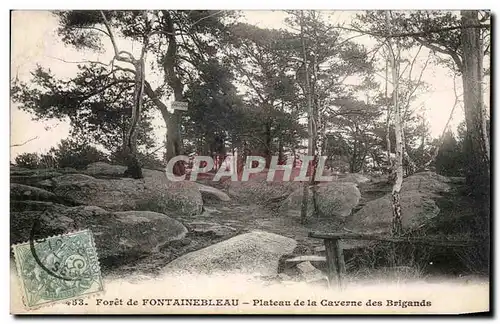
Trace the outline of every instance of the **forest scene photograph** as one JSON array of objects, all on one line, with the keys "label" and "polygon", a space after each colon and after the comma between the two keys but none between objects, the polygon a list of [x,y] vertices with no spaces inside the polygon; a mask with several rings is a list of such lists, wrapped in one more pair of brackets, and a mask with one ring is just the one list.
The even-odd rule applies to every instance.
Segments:
[{"label": "forest scene photograph", "polygon": [[[242,275],[285,295],[286,289],[350,292],[365,285],[421,284],[472,289],[468,298],[483,298],[488,308],[490,271],[491,217],[490,117],[491,93],[491,12],[487,10],[328,10],[160,10],[97,10],[11,11],[10,78],[10,241],[11,280],[20,280],[21,291],[11,285],[11,298],[20,302],[16,312],[50,303],[59,303],[103,290],[112,299],[128,291],[115,282],[144,282],[159,290],[166,277]],[[266,295],[248,301],[253,307],[268,306]],[[137,298],[150,298],[145,289],[133,287]],[[439,305],[437,298],[421,297],[419,303]],[[226,289],[247,286],[223,280]],[[413,298],[400,310],[418,306]],[[404,304],[384,302],[383,306],[398,307]],[[161,311],[141,308],[135,313]],[[202,279],[199,287],[214,281]],[[92,307],[84,312],[100,312]]]}]

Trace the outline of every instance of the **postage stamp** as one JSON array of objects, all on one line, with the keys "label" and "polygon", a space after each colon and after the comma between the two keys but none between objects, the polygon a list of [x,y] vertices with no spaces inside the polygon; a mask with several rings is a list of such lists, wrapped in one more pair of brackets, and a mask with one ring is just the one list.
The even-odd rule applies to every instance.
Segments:
[{"label": "postage stamp", "polygon": [[17,271],[23,295],[23,301],[26,307],[33,308],[60,301],[97,293],[103,291],[102,277],[91,230],[84,230],[75,232],[14,245],[13,250],[16,262]]}]

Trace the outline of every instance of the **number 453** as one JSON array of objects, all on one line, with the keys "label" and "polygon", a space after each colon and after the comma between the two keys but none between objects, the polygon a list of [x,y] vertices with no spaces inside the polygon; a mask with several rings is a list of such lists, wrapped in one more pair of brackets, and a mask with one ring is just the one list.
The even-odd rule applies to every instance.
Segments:
[{"label": "number 453", "polygon": [[72,299],[74,300],[70,300],[66,302],[66,305],[71,306],[80,306],[87,305],[87,303],[85,303],[83,299]]}]

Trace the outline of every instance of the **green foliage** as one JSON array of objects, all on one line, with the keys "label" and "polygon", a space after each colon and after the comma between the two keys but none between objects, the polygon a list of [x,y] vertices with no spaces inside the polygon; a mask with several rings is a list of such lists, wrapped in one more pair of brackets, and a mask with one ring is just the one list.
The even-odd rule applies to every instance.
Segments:
[{"label": "green foliage", "polygon": [[[319,133],[323,154],[349,162],[351,172],[367,169],[367,159],[372,159],[377,166],[386,164],[386,126],[383,120],[387,103],[374,79],[377,48],[371,52],[351,38],[351,33],[336,27],[318,11],[289,11],[286,21],[289,30],[266,29],[239,22],[233,24],[237,11],[181,10],[148,10],[145,25],[142,10],[105,11],[105,15],[117,37],[142,43],[144,35],[150,35],[148,68],[166,81],[146,97],[138,138],[139,156],[145,163],[158,166],[160,161],[144,153],[153,148],[152,112],[164,109],[153,100],[167,97],[172,90],[167,77],[167,45],[170,41],[165,31],[172,26],[176,36],[175,72],[184,88],[183,97],[189,104],[189,110],[181,115],[181,131],[186,153],[215,153],[221,139],[224,147],[270,154],[295,151],[307,135],[305,122],[306,108],[304,85],[304,71],[308,68],[314,105],[318,109]],[[12,99],[38,119],[70,119],[71,137],[80,143],[97,143],[112,154],[112,160],[117,163],[124,163],[120,155],[129,125],[133,95],[133,75],[111,65],[88,62],[80,64],[78,74],[66,80],[58,79],[47,69],[39,67],[32,73],[33,77],[28,83],[16,81],[12,88]],[[101,12],[72,10],[54,12],[59,19],[58,33],[64,43],[80,49],[102,50],[104,42],[109,41]],[[409,155],[416,161],[426,162],[431,146],[427,142],[427,129],[420,119],[407,109],[410,103],[420,93],[411,91],[418,83],[402,76],[399,89],[404,112],[406,143]],[[392,11],[391,16],[391,34],[424,31],[459,24],[459,16],[454,13],[441,11]],[[393,39],[403,47],[411,47],[424,41],[456,48],[459,30],[447,30],[420,38],[404,37]],[[384,11],[369,11],[358,17],[359,23],[355,28],[369,31],[373,37],[387,33]],[[307,58],[303,61],[302,40],[298,31],[302,26]],[[363,81],[353,85],[345,80],[355,76]],[[390,131],[391,147],[395,147],[392,125]],[[411,58],[401,57],[403,62],[411,63]],[[370,103],[358,99],[368,95]]]},{"label": "green foliage", "polygon": [[24,167],[32,169],[41,168],[69,168],[82,169],[91,163],[100,162],[108,162],[107,155],[89,144],[78,142],[72,139],[63,139],[57,146],[50,149],[46,154],[32,153],[25,153],[18,155],[15,159],[15,166]]},{"label": "green foliage", "polygon": [[452,132],[448,130],[445,135],[437,157],[435,163],[437,173],[447,176],[463,176],[465,167],[465,155],[463,150],[463,146],[456,140]]},{"label": "green foliage", "polygon": [[[137,153],[137,158],[141,167],[148,169],[164,170],[166,165],[153,154],[147,154],[140,152]],[[111,153],[109,157],[109,162],[112,164],[122,165],[126,165],[128,157],[122,150],[120,150]]]},{"label": "green foliage", "polygon": [[54,14],[60,19],[60,25],[58,29],[58,34],[62,37],[62,41],[73,46],[78,49],[91,49],[97,51],[102,49],[101,36],[99,31],[94,25],[102,22],[103,20],[101,14],[98,10],[72,10],[70,11],[55,11]]},{"label": "green foliage", "polygon": [[194,152],[213,155],[220,152],[214,148],[217,139],[226,139],[228,134],[233,134],[237,131],[234,126],[239,116],[238,111],[242,105],[241,99],[237,94],[236,88],[233,84],[233,75],[227,66],[213,58],[205,62],[200,62],[199,69],[199,79],[189,84],[189,90],[185,93],[185,97],[189,99],[189,110],[184,114],[183,127],[184,134],[183,135],[191,149],[190,153]]},{"label": "green foliage", "polygon": [[449,11],[415,10],[416,11],[390,11],[390,33],[386,23],[385,11],[377,10],[379,11],[368,11],[357,16],[359,22],[354,24],[356,29],[366,31],[373,36],[382,39],[386,35],[408,34],[413,36],[399,37],[392,38],[394,42],[397,42],[405,48],[409,48],[418,44],[422,44],[434,52],[449,54],[446,56],[435,56],[434,59],[439,63],[449,67],[456,71],[461,69],[461,64],[460,29],[455,29],[449,30],[446,28],[460,26],[460,18],[456,13]]},{"label": "green foliage", "polygon": [[[204,73],[203,69],[212,64],[219,47],[219,39],[226,34],[226,26],[237,13],[232,11],[152,10],[144,11],[132,10],[114,11],[103,12],[115,36],[142,43],[145,38],[149,39],[148,52],[151,58],[150,64],[154,74],[162,73],[166,82],[155,89],[146,92],[150,100],[145,99],[142,120],[139,126],[138,147],[147,150],[153,147],[151,119],[151,108],[159,109],[164,117],[168,116],[164,103],[157,101],[172,91],[167,86],[173,86],[168,77],[169,66],[172,65],[181,83],[192,85],[200,80],[197,74],[204,74],[205,80],[213,89],[217,87],[218,74]],[[21,104],[21,109],[33,113],[38,119],[69,118],[72,127],[70,135],[80,140],[99,143],[112,153],[121,150],[127,135],[132,109],[134,80],[132,73],[107,62],[87,62],[79,65],[79,74],[68,80],[57,80],[50,71],[39,67],[33,73],[33,79],[28,83],[16,82],[12,88],[13,100]],[[105,20],[101,11],[70,10],[53,12],[59,19],[58,33],[64,43],[81,50],[89,49],[96,51],[103,50],[103,40],[109,42],[110,34],[104,24]],[[172,44],[171,33],[177,34],[172,58],[165,43]]]},{"label": "green foliage", "polygon": [[78,169],[84,168],[91,163],[100,162],[108,162],[107,156],[96,148],[86,143],[81,143],[71,139],[61,140],[61,141],[56,148],[52,148],[49,152],[54,158],[60,168],[70,167]]},{"label": "green foliage", "polygon": [[326,113],[324,118],[327,129],[335,129],[336,131],[328,133],[327,140],[325,144],[324,154],[330,157],[336,155],[347,156],[349,161],[349,172],[361,172],[365,167],[367,157],[371,156],[375,146],[384,142],[382,137],[378,139],[375,131],[377,124],[373,121],[378,119],[382,113],[381,107],[377,105],[366,104],[365,102],[347,97],[337,99],[335,102],[336,109]]},{"label": "green foliage", "polygon": [[305,135],[303,126],[298,121],[302,109],[301,104],[304,99],[300,97],[300,87],[294,78],[297,62],[290,60],[290,55],[294,53],[298,40],[294,35],[282,30],[263,29],[252,25],[240,23],[231,27],[226,39],[227,45],[225,49],[226,60],[235,72],[235,76],[239,78],[238,83],[245,87],[245,92],[242,98],[242,102],[231,120],[232,127],[229,136],[231,141],[235,147],[268,156],[285,148],[293,150]]},{"label": "green foliage", "polygon": [[[59,119],[63,120],[69,118],[71,129],[71,136],[83,142],[93,142],[98,143],[108,150],[113,151],[122,146],[126,136],[132,111],[133,95],[133,84],[125,73],[121,72],[110,73],[105,67],[95,64],[79,65],[79,71],[76,76],[68,80],[57,79],[50,71],[39,66],[32,73],[32,78],[29,83],[17,81],[12,86],[12,100],[20,104],[20,109],[30,113],[38,120]],[[145,103],[143,111],[143,117],[139,126],[138,145],[150,148],[155,144],[152,135],[151,117],[152,103]]]},{"label": "green foliage", "polygon": [[[246,104],[248,115],[252,114],[241,128],[244,132],[239,140],[245,144],[245,148],[251,151],[258,151],[267,155],[286,150],[293,153],[300,145],[301,140],[307,137],[306,125],[299,120],[307,115],[305,80],[305,66],[309,69],[313,102],[322,118],[327,119],[334,115],[329,111],[334,110],[335,101],[342,97],[352,95],[358,91],[365,91],[378,85],[372,84],[368,86],[373,67],[369,61],[366,49],[360,45],[345,39],[339,30],[334,28],[319,14],[313,11],[306,11],[304,15],[298,12],[290,11],[286,23],[294,30],[298,30],[301,24],[305,31],[306,63],[303,58],[301,36],[297,33],[284,30],[264,29],[252,25],[240,23],[231,27],[229,35],[226,55],[240,81],[245,88],[244,100]],[[364,82],[360,85],[348,85],[343,81],[350,76],[359,76]],[[332,121],[329,126],[338,126]],[[355,115],[351,120],[360,117]]]},{"label": "green foliage", "polygon": [[30,169],[38,168],[38,167],[40,163],[40,156],[36,153],[23,153],[15,157],[15,165],[19,167],[29,168]]}]

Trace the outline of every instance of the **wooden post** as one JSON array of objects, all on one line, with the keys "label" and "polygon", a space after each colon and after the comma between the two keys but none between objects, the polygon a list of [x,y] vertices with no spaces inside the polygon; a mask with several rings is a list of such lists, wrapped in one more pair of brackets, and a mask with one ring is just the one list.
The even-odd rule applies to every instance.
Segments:
[{"label": "wooden post", "polygon": [[332,282],[336,281],[339,288],[341,288],[341,283],[342,267],[338,266],[342,263],[343,265],[343,256],[342,251],[339,244],[339,240],[325,239],[324,241],[325,247],[327,268],[328,274],[328,278],[331,288],[332,286]]},{"label": "wooden post", "polygon": [[345,268],[345,264],[342,246],[341,247],[340,240],[335,241],[337,265],[338,277],[338,285],[341,290],[342,286],[342,277],[345,273],[346,272]]}]

